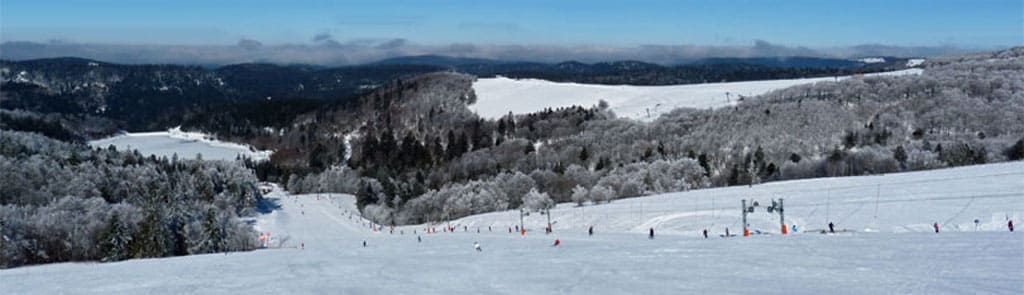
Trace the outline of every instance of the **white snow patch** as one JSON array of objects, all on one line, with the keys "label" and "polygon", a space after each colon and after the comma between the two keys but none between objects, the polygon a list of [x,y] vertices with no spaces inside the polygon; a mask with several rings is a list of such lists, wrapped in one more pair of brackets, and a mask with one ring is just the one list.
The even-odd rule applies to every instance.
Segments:
[{"label": "white snow patch", "polygon": [[871,64],[872,63],[883,63],[887,61],[883,58],[879,57],[865,57],[867,58],[861,58],[856,60],[863,63]]},{"label": "white snow patch", "polygon": [[165,131],[137,133],[129,133],[89,142],[89,146],[105,148],[110,145],[114,145],[120,150],[137,150],[144,155],[155,155],[159,157],[171,157],[175,154],[183,158],[195,158],[197,154],[201,154],[204,160],[222,160],[233,161],[240,155],[248,157],[256,161],[268,160],[273,151],[259,151],[247,145],[216,140],[211,136],[197,132],[188,132],[182,131],[179,126]]},{"label": "white snow patch", "polygon": [[22,83],[26,83],[30,82],[30,78],[29,80],[26,76],[29,74],[25,71],[20,71],[15,78],[15,82]]},{"label": "white snow patch", "polygon": [[358,130],[354,130],[344,135],[344,141],[345,149],[344,162],[347,162],[351,157],[352,151],[352,147],[353,149],[351,142],[352,139],[358,137]]},{"label": "white snow patch", "polygon": [[914,67],[919,66],[924,63],[925,59],[909,59],[906,64],[907,67]]},{"label": "white snow patch", "polygon": [[[791,86],[843,79],[850,77],[832,77],[716,83],[665,86],[601,85],[594,84],[562,83],[536,79],[512,79],[504,77],[478,79],[473,85],[478,101],[468,107],[484,118],[497,119],[509,113],[522,114],[538,112],[548,108],[570,107],[574,105],[588,107],[597,105],[600,100],[605,100],[617,116],[648,121],[656,119],[661,114],[677,108],[717,108],[735,105],[741,97],[750,97]],[[869,74],[864,76],[887,76],[921,74],[921,69],[910,69],[898,71]]]}]

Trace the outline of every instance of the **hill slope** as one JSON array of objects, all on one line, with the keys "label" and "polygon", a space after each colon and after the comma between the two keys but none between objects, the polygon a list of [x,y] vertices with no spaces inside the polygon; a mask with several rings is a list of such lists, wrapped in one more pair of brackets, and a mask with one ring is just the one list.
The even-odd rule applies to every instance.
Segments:
[{"label": "hill slope", "polygon": [[[509,113],[520,114],[539,112],[547,108],[597,105],[601,99],[609,103],[611,109],[620,117],[644,120],[654,120],[664,113],[680,108],[690,108],[705,109],[736,105],[746,97],[751,97],[792,86],[827,81],[835,81],[849,77],[829,77],[700,84],[661,86],[607,85],[567,83],[561,83],[535,79],[525,79],[519,80],[502,77],[478,79],[473,86],[478,98],[477,103],[469,107],[482,117],[496,120]],[[866,76],[885,76],[916,75],[921,73],[922,69],[909,69],[899,71],[870,74]]]},{"label": "hill slope", "polygon": [[[394,232],[369,230],[368,222],[355,216],[354,197],[347,195],[287,195],[278,191],[268,195],[280,208],[257,218],[255,227],[274,236],[275,248],[253,252],[125,261],[117,263],[68,263],[0,270],[0,276],[8,292],[46,294],[67,293],[232,294],[252,292],[289,293],[402,293],[434,294],[475,293],[516,294],[584,293],[588,294],[709,292],[718,293],[828,293],[840,290],[856,293],[1019,293],[1024,291],[1024,280],[1016,271],[1024,268],[1020,250],[1024,245],[1024,235],[1006,233],[1000,226],[1006,214],[1019,223],[1024,215],[1024,186],[1018,181],[1024,172],[1024,163],[1016,162],[914,173],[783,182],[765,185],[694,191],[634,199],[578,209],[564,206],[552,211],[558,221],[553,236],[530,231],[523,237],[498,228],[475,230],[477,225],[507,226],[512,212],[470,216],[455,223],[474,227],[449,233],[422,234],[423,225],[396,228]],[[821,222],[820,196],[828,191],[833,217],[841,227],[857,230],[870,221],[876,184],[882,184],[879,222],[882,233],[757,235],[747,238],[700,238],[695,231],[711,222],[724,227],[738,218],[736,199],[743,195],[766,201],[769,195],[787,196],[787,216],[808,229]],[[771,232],[773,217],[760,218],[760,208],[752,220],[755,227]],[[936,219],[949,230],[941,234],[927,233],[927,224]],[[721,208],[712,219],[706,203],[715,195]],[[588,238],[581,229],[589,222],[597,223],[597,235]],[[975,217],[984,220],[979,232],[962,225]],[[544,216],[532,215],[527,219],[529,229],[539,228]],[[654,226],[659,234],[655,240],[645,239],[644,228]],[[570,214],[586,212],[574,225]],[[641,213],[633,206],[643,202],[648,209]],[[481,242],[483,252],[473,251],[473,242]],[[549,246],[556,237],[563,243],[558,247]]]}]

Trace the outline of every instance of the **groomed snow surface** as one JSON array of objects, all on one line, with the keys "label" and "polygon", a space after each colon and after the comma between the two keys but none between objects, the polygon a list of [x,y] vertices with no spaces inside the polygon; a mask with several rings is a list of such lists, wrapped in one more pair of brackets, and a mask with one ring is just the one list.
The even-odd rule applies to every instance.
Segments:
[{"label": "groomed snow surface", "polygon": [[[511,113],[522,114],[537,112],[550,108],[568,107],[574,105],[587,107],[596,106],[601,99],[608,102],[611,109],[620,117],[649,121],[655,119],[662,114],[681,107],[705,109],[736,105],[740,97],[750,97],[792,86],[827,81],[834,81],[851,77],[830,77],[699,84],[663,86],[600,85],[594,84],[560,83],[536,79],[512,79],[504,77],[478,79],[473,85],[478,101],[468,107],[482,117],[496,119]],[[922,73],[922,69],[909,69],[899,71],[867,74],[866,76],[914,75]]]},{"label": "groomed snow surface", "polygon": [[181,131],[179,126],[168,131],[137,133],[127,133],[112,137],[88,142],[90,146],[104,148],[113,145],[120,150],[138,150],[145,155],[152,155],[170,158],[175,154],[184,159],[196,158],[200,154],[204,160],[222,160],[233,161],[240,155],[257,161],[268,160],[273,151],[258,151],[247,145],[215,140],[210,136],[202,133]]},{"label": "groomed snow surface", "polygon": [[[565,203],[552,210],[554,234],[543,234],[546,216],[534,213],[526,217],[527,235],[508,233],[508,227],[518,223],[519,214],[515,211],[478,215],[451,222],[455,232],[443,232],[446,222],[432,225],[439,233],[424,234],[425,224],[372,231],[368,222],[356,216],[353,196],[334,194],[287,195],[278,189],[267,197],[281,208],[255,218],[255,228],[272,236],[273,248],[249,252],[124,261],[115,263],[65,263],[0,270],[0,282],[4,294],[502,294],[674,294],[686,293],[853,294],[1024,294],[1024,233],[1006,230],[1007,217],[1019,225],[1024,214],[1024,161],[912,173],[780,182],[761,185],[681,192],[580,207]],[[756,199],[762,205],[749,217],[753,229],[764,233],[744,237],[720,238],[725,228],[740,234],[740,198]],[[785,197],[787,223],[798,225],[799,232],[780,236],[777,216],[763,210],[773,197]],[[838,234],[818,234],[829,219],[836,223]],[[935,234],[930,225],[939,221],[943,233]],[[646,230],[655,227],[656,239],[648,240]],[[699,231],[710,228],[712,238],[704,239]],[[586,236],[586,227],[594,225],[596,235]],[[474,251],[473,242],[480,242],[483,252]],[[560,239],[561,246],[551,247],[553,240]]]}]

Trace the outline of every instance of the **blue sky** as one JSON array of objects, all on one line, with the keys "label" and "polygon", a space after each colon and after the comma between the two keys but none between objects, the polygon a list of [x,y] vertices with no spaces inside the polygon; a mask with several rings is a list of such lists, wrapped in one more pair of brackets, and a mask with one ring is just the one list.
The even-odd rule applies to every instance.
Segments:
[{"label": "blue sky", "polygon": [[326,34],[339,41],[403,38],[413,43],[430,45],[451,43],[547,45],[564,46],[589,45],[629,46],[651,44],[749,45],[758,39],[791,46],[821,47],[878,44],[905,46],[928,46],[947,45],[979,48],[1024,45],[1024,1],[922,1],[601,1],[201,1],[187,0],[165,1],[69,1],[3,0],[0,4],[0,38],[4,41],[40,41],[57,40],[86,43],[199,45],[204,44],[233,44],[242,39],[254,39],[266,44],[309,44],[315,35]]}]

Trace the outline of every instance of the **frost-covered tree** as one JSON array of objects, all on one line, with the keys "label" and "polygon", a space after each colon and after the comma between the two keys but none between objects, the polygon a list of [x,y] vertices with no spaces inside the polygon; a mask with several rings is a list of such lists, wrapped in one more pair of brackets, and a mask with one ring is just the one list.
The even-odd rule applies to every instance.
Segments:
[{"label": "frost-covered tree", "polygon": [[531,189],[523,198],[523,203],[524,207],[528,210],[535,211],[539,211],[547,209],[554,207],[554,202],[547,193],[540,192],[535,189]]},{"label": "frost-covered tree", "polygon": [[591,200],[595,203],[604,202],[610,202],[616,198],[614,190],[608,187],[599,185],[593,187],[590,191],[588,196],[590,200]]},{"label": "frost-covered tree", "polygon": [[0,232],[7,238],[0,252],[0,268],[29,264],[68,261],[95,260],[113,261],[135,257],[158,257],[190,254],[189,248],[208,239],[199,233],[205,212],[214,210],[223,241],[218,250],[247,250],[256,247],[251,227],[238,220],[236,216],[251,214],[261,196],[256,186],[257,181],[252,171],[236,163],[215,161],[179,160],[143,156],[136,152],[122,152],[113,148],[93,149],[83,145],[62,143],[36,134],[0,130],[0,182],[0,199]]},{"label": "frost-covered tree", "polygon": [[573,202],[574,202],[579,206],[583,206],[588,199],[589,195],[589,191],[581,185],[578,185],[573,189],[571,198]]}]

